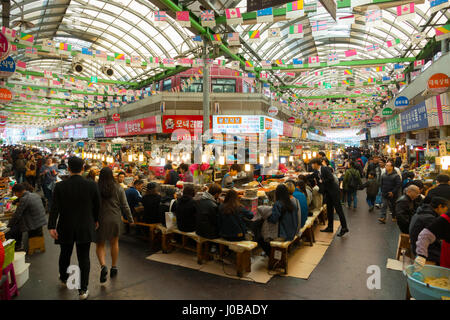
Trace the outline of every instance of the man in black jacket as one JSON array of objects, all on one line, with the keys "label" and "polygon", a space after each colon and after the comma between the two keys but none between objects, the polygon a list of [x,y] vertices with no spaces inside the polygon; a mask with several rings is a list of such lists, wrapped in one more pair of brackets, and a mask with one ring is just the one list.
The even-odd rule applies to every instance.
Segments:
[{"label": "man in black jacket", "polygon": [[322,166],[322,162],[320,158],[316,158],[311,160],[311,165],[315,173],[309,176],[315,181],[315,183],[319,188],[319,192],[324,195],[324,200],[327,205],[328,226],[320,232],[333,232],[334,218],[334,212],[335,208],[341,223],[341,230],[337,236],[342,236],[349,231],[347,226],[346,219],[342,207],[340,200],[340,194],[339,187],[335,181],[334,177],[329,167]]},{"label": "man in black jacket", "polygon": [[[417,256],[416,249],[416,243],[418,239],[418,236],[423,229],[430,225],[441,215],[447,212],[448,208],[448,202],[445,198],[439,197],[434,197],[431,202],[431,204],[424,204],[418,209],[416,214],[412,217],[409,229],[410,240],[412,253]],[[428,251],[428,260],[432,261],[439,265],[440,261],[441,247],[441,241],[435,241],[429,246]]]},{"label": "man in black jacket", "polygon": [[398,199],[396,203],[396,208],[397,222],[401,232],[407,234],[409,233],[409,227],[411,218],[415,212],[414,202],[416,198],[420,195],[420,189],[415,185],[411,185],[405,188],[405,194]]},{"label": "man in black jacket", "polygon": [[450,178],[448,175],[444,174],[439,174],[436,179],[438,184],[437,187],[434,188],[429,191],[427,197],[431,200],[432,198],[437,196],[442,197],[450,201],[450,186],[449,184]]},{"label": "man in black jacket", "polygon": [[81,278],[79,292],[79,296],[81,300],[87,299],[89,293],[88,288],[90,265],[89,252],[90,254],[90,243],[95,241],[95,231],[98,227],[98,221],[100,202],[99,192],[96,183],[81,176],[83,165],[83,160],[76,157],[70,157],[68,163],[68,169],[71,175],[68,180],[57,183],[54,190],[54,202],[50,213],[48,227],[51,236],[57,241],[54,242],[61,245],[61,251],[59,261],[59,266],[60,280],[64,285],[68,280],[67,270],[69,266],[74,244],[76,244],[77,256],[81,273]]},{"label": "man in black jacket", "polygon": [[386,164],[386,171],[381,177],[381,188],[382,198],[381,217],[377,220],[381,223],[385,224],[386,220],[386,215],[387,208],[388,206],[392,213],[392,221],[396,223],[396,216],[395,205],[397,198],[398,193],[401,187],[401,183],[400,176],[395,172],[393,162],[389,160]]},{"label": "man in black jacket", "polygon": [[204,192],[200,199],[196,199],[196,234],[200,236],[205,238],[212,239],[219,238],[218,215],[218,205],[217,201],[223,189],[217,184],[212,184],[207,191]]}]

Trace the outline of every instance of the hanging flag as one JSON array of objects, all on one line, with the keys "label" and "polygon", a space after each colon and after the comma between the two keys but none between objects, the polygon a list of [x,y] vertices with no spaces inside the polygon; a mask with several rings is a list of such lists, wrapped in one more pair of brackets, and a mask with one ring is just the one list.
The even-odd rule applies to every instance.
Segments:
[{"label": "hanging flag", "polygon": [[383,76],[382,78],[382,82],[387,83],[385,82],[390,82],[391,81],[391,77],[389,76]]},{"label": "hanging flag", "polygon": [[337,54],[338,53],[334,51],[334,52],[329,53],[327,56],[327,65],[335,65],[339,63],[339,58]]},{"label": "hanging flag", "polygon": [[372,44],[367,46],[366,45],[366,50],[369,52],[373,51],[377,51],[381,49],[380,48],[378,44]]},{"label": "hanging flag", "polygon": [[19,43],[26,45],[32,45],[34,42],[34,36],[24,33],[20,33]]},{"label": "hanging flag", "polygon": [[313,57],[308,57],[308,67],[319,67],[320,65],[320,61],[319,56],[315,56]]},{"label": "hanging flag", "polygon": [[417,44],[421,42],[422,40],[426,40],[425,35],[424,33],[415,33],[411,35],[410,39],[413,44]]},{"label": "hanging flag", "polygon": [[323,20],[325,21],[313,21],[311,22],[311,26],[312,32],[316,32],[326,30],[328,28],[328,24],[327,21]]},{"label": "hanging flag", "polygon": [[232,62],[231,60],[230,68],[235,70],[239,70],[240,66],[240,62],[238,61],[233,60]]},{"label": "hanging flag", "polygon": [[386,44],[388,48],[397,46],[398,45],[401,43],[401,40],[397,38],[396,39],[390,40],[386,42]]},{"label": "hanging flag", "polygon": [[16,70],[18,70],[25,71],[26,69],[26,62],[25,62],[18,60],[16,62]]},{"label": "hanging flag", "polygon": [[25,56],[32,58],[37,58],[38,56],[38,52],[36,48],[31,47],[27,47],[25,50]]},{"label": "hanging flag", "polygon": [[367,10],[365,14],[365,23],[367,27],[373,27],[377,25],[382,19],[382,10],[376,9],[372,10]]},{"label": "hanging flag", "polygon": [[412,2],[407,4],[398,6],[396,7],[397,17],[397,21],[400,22],[408,20],[413,20],[415,17],[415,11],[414,2]]},{"label": "hanging flag", "polygon": [[201,11],[200,17],[201,21],[201,25],[204,27],[213,27],[216,25],[214,11],[212,10],[203,10],[205,11]]},{"label": "hanging flag", "polygon": [[53,78],[53,75],[51,71],[44,70],[44,77],[49,79]]},{"label": "hanging flag", "polygon": [[245,69],[248,70],[252,70],[250,71],[254,70],[254,65],[253,61],[245,61]]},{"label": "hanging flag", "polygon": [[317,6],[318,8],[317,1],[311,1],[313,2],[305,3],[304,4],[304,12],[307,13],[313,13],[317,12]]},{"label": "hanging flag", "polygon": [[378,72],[384,72],[385,70],[385,66],[379,66],[375,68],[375,71]]},{"label": "hanging flag", "polygon": [[176,14],[176,20],[181,26],[186,27],[190,27],[191,25],[189,14],[189,11],[177,11]]},{"label": "hanging flag", "polygon": [[117,63],[121,64],[125,64],[125,55],[121,53],[114,53],[114,61]]},{"label": "hanging flag", "polygon": [[419,69],[424,66],[424,59],[420,59],[422,60],[418,60],[414,61],[414,69]]},{"label": "hanging flag", "polygon": [[292,64],[296,67],[303,67],[303,60],[301,59],[293,59]]},{"label": "hanging flag", "polygon": [[271,69],[272,67],[272,61],[270,60],[262,60],[261,63],[262,69]]},{"label": "hanging flag", "polygon": [[405,75],[403,74],[396,74],[396,80],[404,80],[405,79]]},{"label": "hanging flag", "polygon": [[233,33],[228,33],[228,36],[227,41],[230,46],[239,46],[240,44],[240,40],[239,33],[235,32]]},{"label": "hanging flag", "polygon": [[[192,66],[195,67],[203,67],[204,65],[204,60],[202,59],[194,59]],[[197,77],[199,76],[197,75],[196,75]]]},{"label": "hanging flag", "polygon": [[439,11],[450,6],[450,4],[449,0],[431,0],[430,3],[430,13],[434,13]]},{"label": "hanging flag", "polygon": [[62,51],[71,51],[72,48],[70,44],[64,43],[59,43],[59,45],[58,49]]},{"label": "hanging flag", "polygon": [[2,27],[1,31],[6,38],[11,42],[15,40],[17,34],[15,30],[10,29],[6,27]]},{"label": "hanging flag", "polygon": [[394,64],[394,70],[399,70],[404,68],[404,65],[400,64]]},{"label": "hanging flag", "polygon": [[350,49],[352,50],[348,50],[344,52],[345,56],[348,57],[354,56],[358,54],[357,53],[356,49]]},{"label": "hanging flag", "polygon": [[154,25],[160,27],[166,25],[167,17],[167,15],[165,11],[155,11],[154,14]]},{"label": "hanging flag", "polygon": [[278,28],[269,28],[268,30],[268,34],[267,41],[272,42],[276,42],[280,40],[281,38],[281,34],[279,26]]},{"label": "hanging flag", "polygon": [[296,1],[288,3],[287,2],[286,9],[286,18],[289,20],[291,20],[299,18],[303,16],[304,15],[303,6],[303,0],[298,0],[300,1]]},{"label": "hanging flag", "polygon": [[142,65],[142,57],[140,56],[131,56],[130,61],[130,66],[133,67],[141,67]]},{"label": "hanging flag", "polygon": [[195,35],[197,36],[193,36],[192,39],[194,42],[200,45],[204,44],[203,43],[202,37],[199,35]]},{"label": "hanging flag", "polygon": [[241,24],[243,23],[243,19],[239,8],[230,8],[225,10],[226,20],[228,25],[235,24]]},{"label": "hanging flag", "polygon": [[294,38],[296,39],[303,38],[303,25],[301,24],[295,24],[297,25],[293,25],[289,26],[289,31],[288,38]]},{"label": "hanging flag", "polygon": [[81,57],[85,59],[89,59],[89,60],[93,58],[93,50],[91,50],[87,48],[82,48],[81,51]]},{"label": "hanging flag", "polygon": [[344,85],[349,85],[349,81],[345,80],[343,80],[342,83]]},{"label": "hanging flag", "polygon": [[260,79],[264,79],[267,80],[269,76],[267,72],[262,72],[264,73],[260,73]]},{"label": "hanging flag", "polygon": [[226,60],[220,59],[216,59],[215,61],[214,59],[214,64],[221,66],[225,66],[226,64]]},{"label": "hanging flag", "polygon": [[285,60],[281,59],[277,59],[273,61],[273,63],[279,66],[284,66],[285,64]]},{"label": "hanging flag", "polygon": [[337,20],[338,24],[349,25],[354,24],[355,22],[355,15],[351,14],[353,15],[348,15],[340,17]]},{"label": "hanging flag", "polygon": [[185,67],[191,67],[193,63],[193,60],[188,58],[179,58],[181,59],[177,59],[177,65]]},{"label": "hanging flag", "polygon": [[269,7],[271,8],[260,9],[262,10],[257,10],[257,23],[272,22],[273,22],[273,8]]},{"label": "hanging flag", "polygon": [[450,36],[450,24],[449,24],[435,28],[436,41],[438,41],[449,38]]},{"label": "hanging flag", "polygon": [[211,34],[210,37],[211,42],[212,40],[212,44],[222,44],[220,34]]},{"label": "hanging flag", "polygon": [[344,75],[353,76],[353,70],[351,69],[345,69],[344,71]]},{"label": "hanging flag", "polygon": [[44,39],[42,43],[42,49],[51,52],[55,52],[56,50],[55,42],[52,40],[48,39]]},{"label": "hanging flag", "polygon": [[164,67],[169,68],[174,68],[175,66],[175,60],[173,59],[164,58],[163,60],[162,58],[162,63]]},{"label": "hanging flag", "polygon": [[99,50],[95,50],[95,58],[102,61],[107,61],[107,59],[108,57],[106,52],[104,51]]},{"label": "hanging flag", "polygon": [[321,72],[315,72],[314,75],[317,76],[323,76],[324,75],[323,71],[319,71]]},{"label": "hanging flag", "polygon": [[249,37],[248,42],[252,43],[259,42],[260,40],[260,31],[258,30],[251,30],[253,31],[248,31],[248,33]]}]

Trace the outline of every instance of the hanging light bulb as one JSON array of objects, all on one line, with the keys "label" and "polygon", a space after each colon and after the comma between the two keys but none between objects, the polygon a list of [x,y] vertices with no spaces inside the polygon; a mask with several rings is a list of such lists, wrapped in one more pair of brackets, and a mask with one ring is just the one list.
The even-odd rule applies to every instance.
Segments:
[{"label": "hanging light bulb", "polygon": [[273,162],[273,157],[271,154],[269,157],[269,163],[272,164]]},{"label": "hanging light bulb", "polygon": [[315,150],[312,154],[312,155],[314,158],[318,155],[317,154]]},{"label": "hanging light bulb", "polygon": [[139,162],[144,162],[144,157],[143,153],[140,153],[139,156],[139,160],[138,158]]},{"label": "hanging light bulb", "polygon": [[294,157],[292,156],[290,156],[289,159],[290,162],[293,162],[294,161]]},{"label": "hanging light bulb", "polygon": [[133,161],[133,157],[132,154],[129,154],[128,157],[128,162],[132,162]]},{"label": "hanging light bulb", "polygon": [[245,171],[248,172],[250,171],[250,164],[245,164]]},{"label": "hanging light bulb", "polygon": [[225,157],[224,156],[220,156],[219,160],[219,164],[222,165],[226,164],[225,163]]},{"label": "hanging light bulb", "polygon": [[260,164],[263,165],[264,165],[265,161],[264,155],[260,155]]},{"label": "hanging light bulb", "polygon": [[306,153],[303,153],[303,160],[306,160],[307,158],[307,157]]},{"label": "hanging light bulb", "polygon": [[104,160],[105,162],[105,156],[103,154],[101,159],[103,163]]},{"label": "hanging light bulb", "polygon": [[205,154],[202,155],[202,161],[201,159],[202,163],[206,163],[207,161],[207,155]]}]

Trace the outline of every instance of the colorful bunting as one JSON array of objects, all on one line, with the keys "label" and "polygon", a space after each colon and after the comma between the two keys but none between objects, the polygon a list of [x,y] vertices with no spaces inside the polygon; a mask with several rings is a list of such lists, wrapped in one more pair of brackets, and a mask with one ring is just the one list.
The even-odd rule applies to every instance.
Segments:
[{"label": "colorful bunting", "polygon": [[177,11],[176,14],[176,19],[179,24],[184,27],[190,27],[191,25],[189,14],[189,11]]},{"label": "colorful bunting", "polygon": [[424,62],[426,60],[422,59],[420,60],[418,60],[414,61],[414,69],[420,69],[422,66],[423,68]]},{"label": "colorful bunting", "polygon": [[279,26],[278,28],[269,28],[268,31],[268,36],[267,41],[272,42],[276,42],[280,40],[281,38],[281,34]]},{"label": "colorful bunting", "polygon": [[2,27],[1,31],[8,40],[9,41],[14,41],[16,37],[16,31],[12,29],[10,29],[6,27]]},{"label": "colorful bunting", "polygon": [[271,8],[260,9],[262,10],[257,10],[257,23],[269,23],[273,22],[273,8],[269,7]]},{"label": "colorful bunting", "polygon": [[366,50],[369,52],[373,51],[377,51],[381,49],[380,48],[378,44],[372,44],[367,46],[366,45]]},{"label": "colorful bunting", "polygon": [[401,43],[401,40],[397,38],[386,42],[387,47],[389,48],[394,47]]},{"label": "colorful bunting", "polygon": [[70,44],[64,43],[60,43],[58,49],[62,51],[70,51],[72,50],[72,46]]},{"label": "colorful bunting", "polygon": [[352,50],[348,50],[344,52],[345,56],[348,57],[354,56],[358,54],[357,53],[356,49],[350,49]]},{"label": "colorful bunting", "polygon": [[201,18],[201,23],[203,27],[213,27],[216,25],[214,11],[212,10],[203,10],[205,11],[201,11],[200,20]]},{"label": "colorful bunting", "polygon": [[319,67],[320,65],[320,61],[319,56],[315,56],[313,57],[308,57],[308,67]]},{"label": "colorful bunting", "polygon": [[260,38],[260,31],[258,30],[251,30],[253,31],[248,31],[248,33],[249,37],[248,42],[252,43],[257,42],[259,42]]},{"label": "colorful bunting", "polygon": [[193,41],[200,45],[203,44],[203,41],[201,36],[199,35],[195,35],[197,36],[193,36],[192,39]]},{"label": "colorful bunting", "polygon": [[301,24],[296,24],[298,25],[293,25],[289,26],[289,31],[288,38],[294,38],[296,39],[303,38],[303,25]]},{"label": "colorful bunting", "polygon": [[254,70],[254,65],[253,61],[245,61],[245,69],[248,70]]},{"label": "colorful bunting", "polygon": [[415,18],[415,11],[414,2],[411,2],[411,3],[403,5],[402,5],[396,7],[397,17],[397,21],[401,22],[402,21],[411,20]]},{"label": "colorful bunting", "polygon": [[436,37],[436,41],[439,41],[445,39],[450,38],[450,24],[449,24],[435,28]]},{"label": "colorful bunting", "polygon": [[376,26],[378,22],[382,20],[382,10],[378,9],[373,9],[375,10],[367,10],[365,14],[365,22],[367,27],[372,27]]},{"label": "colorful bunting", "polygon": [[333,52],[329,53],[327,56],[327,65],[335,65],[339,63],[339,58],[336,51]]},{"label": "colorful bunting", "polygon": [[34,42],[34,36],[24,33],[20,33],[19,42],[19,43],[27,45],[32,45]]},{"label": "colorful bunting", "polygon": [[353,70],[351,69],[345,69],[344,71],[344,75],[353,76]]},{"label": "colorful bunting", "polygon": [[165,11],[155,11],[154,14],[154,23],[155,25],[160,27],[165,25],[167,20],[167,15]]},{"label": "colorful bunting", "polygon": [[210,40],[211,40],[213,44],[222,44],[221,38],[220,34],[211,34],[210,36]]},{"label": "colorful bunting", "polygon": [[262,60],[261,63],[262,69],[271,69],[272,67],[272,61],[270,60]]},{"label": "colorful bunting", "polygon": [[235,32],[233,33],[228,33],[228,36],[227,41],[230,46],[239,46],[240,44],[240,40],[239,33]]},{"label": "colorful bunting", "polygon": [[430,13],[434,13],[439,11],[450,6],[450,4],[449,0],[431,0],[430,3]]},{"label": "colorful bunting", "polygon": [[286,11],[286,18],[289,20],[291,20],[299,18],[303,16],[304,15],[303,6],[303,0],[298,0],[300,1],[296,1],[288,3],[287,2]]}]

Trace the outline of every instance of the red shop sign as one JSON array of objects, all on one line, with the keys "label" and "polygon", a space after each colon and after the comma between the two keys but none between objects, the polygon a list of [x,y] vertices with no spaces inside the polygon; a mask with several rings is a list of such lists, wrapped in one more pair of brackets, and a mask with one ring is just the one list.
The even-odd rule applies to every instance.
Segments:
[{"label": "red shop sign", "polygon": [[438,73],[431,76],[428,81],[428,88],[434,91],[440,91],[445,92],[446,90],[450,85],[450,81],[449,77],[445,74],[441,73]]},{"label": "red shop sign", "polygon": [[0,32],[0,61],[6,59],[9,55],[9,54],[11,47],[6,37]]},{"label": "red shop sign", "polygon": [[117,122],[118,121],[120,121],[120,114],[116,113],[112,115],[112,119]]},{"label": "red shop sign", "polygon": [[289,123],[294,124],[295,122],[295,118],[294,117],[290,117],[288,120]]},{"label": "red shop sign", "polygon": [[373,119],[374,122],[381,122],[381,117],[379,116],[375,116]]},{"label": "red shop sign", "polygon": [[0,88],[0,102],[4,102],[3,103],[11,101],[12,98],[12,94],[10,90],[2,88]]},{"label": "red shop sign", "polygon": [[105,137],[116,137],[117,135],[117,131],[116,124],[110,124],[112,125],[108,125],[104,126]]},{"label": "red shop sign", "polygon": [[107,118],[105,117],[101,117],[103,118],[99,118],[99,123],[102,124],[106,124],[107,122]]},{"label": "red shop sign", "polygon": [[162,133],[171,133],[178,129],[183,129],[189,131],[192,135],[196,129],[202,132],[203,120],[203,116],[199,115],[164,115],[162,119]]},{"label": "red shop sign", "polygon": [[136,135],[151,134],[159,132],[158,127],[158,122],[157,116],[150,117],[134,120],[123,122],[118,123],[118,136],[125,136]]}]

